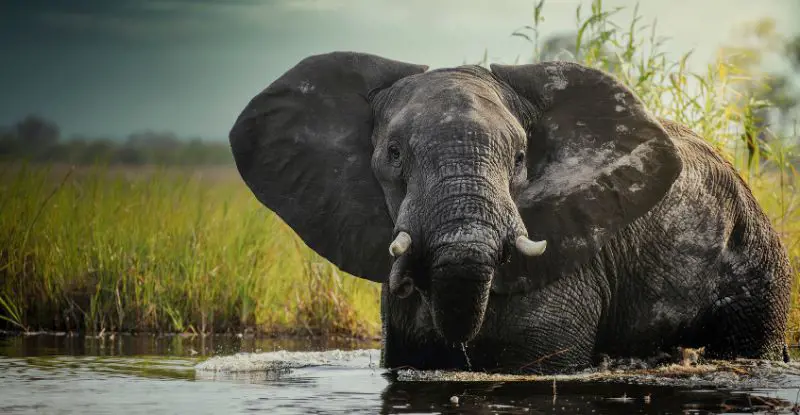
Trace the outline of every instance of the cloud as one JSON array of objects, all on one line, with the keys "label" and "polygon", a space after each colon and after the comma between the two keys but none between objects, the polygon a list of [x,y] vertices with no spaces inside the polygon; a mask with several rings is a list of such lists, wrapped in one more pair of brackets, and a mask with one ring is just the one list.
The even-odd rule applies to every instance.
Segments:
[{"label": "cloud", "polygon": [[203,29],[202,21],[188,17],[173,17],[169,21],[149,19],[135,16],[115,15],[102,15],[90,13],[68,12],[46,12],[39,17],[41,21],[53,27],[75,31],[82,31],[108,33],[136,39],[151,39],[155,40],[185,34],[193,34]]},{"label": "cloud", "polygon": [[318,12],[325,11],[338,10],[354,2],[347,0],[294,0],[292,1],[288,1],[282,2],[281,6],[286,9],[292,9],[308,11],[314,11]]},{"label": "cloud", "polygon": [[134,1],[123,0],[101,4],[76,10],[52,7],[37,11],[36,16],[40,22],[52,27],[74,31],[84,31],[115,35],[128,38],[158,40],[168,38],[184,37],[189,38],[194,36],[235,30],[254,24],[280,23],[282,15],[293,10],[329,10],[339,7],[343,0],[302,0],[298,1],[278,0],[263,1],[253,0],[156,0]]}]

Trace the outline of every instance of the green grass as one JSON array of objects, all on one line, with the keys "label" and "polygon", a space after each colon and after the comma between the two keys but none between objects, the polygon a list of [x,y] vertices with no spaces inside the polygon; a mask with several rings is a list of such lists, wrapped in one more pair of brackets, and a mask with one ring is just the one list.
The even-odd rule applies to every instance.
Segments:
[{"label": "green grass", "polygon": [[[58,166],[52,168],[0,165],[0,324],[10,328],[183,331],[238,331],[249,327],[266,332],[294,331],[369,336],[379,335],[379,285],[345,275],[310,251],[282,221],[258,204],[233,169],[194,170],[174,168],[137,170],[101,167],[71,171]],[[635,9],[606,11],[599,0],[588,10],[575,10],[581,62],[610,71],[634,89],[656,115],[679,121],[702,135],[738,169],[781,234],[796,270],[800,269],[800,199],[797,192],[798,174],[789,160],[798,160],[794,149],[773,144],[768,153],[757,155],[750,166],[742,134],[732,127],[749,128],[747,113],[764,104],[741,93],[750,76],[724,55],[698,72],[688,70],[689,53],[672,59],[664,53],[654,25],[645,25]],[[794,344],[800,339],[800,301],[794,288],[788,338]],[[538,49],[538,25],[545,11],[541,1],[535,7],[534,23],[519,35],[531,40],[534,51]],[[614,19],[624,12],[634,13],[633,23],[623,28],[614,24]]]},{"label": "green grass", "polygon": [[234,169],[194,170],[173,168],[147,170],[96,168],[72,170],[37,166],[7,166],[0,185],[0,248],[0,299],[4,299],[0,313],[9,325],[32,328],[59,329],[166,331],[238,331],[248,328],[271,332],[294,331],[372,336],[378,333],[378,285],[343,275],[303,245],[292,230],[255,200]]}]

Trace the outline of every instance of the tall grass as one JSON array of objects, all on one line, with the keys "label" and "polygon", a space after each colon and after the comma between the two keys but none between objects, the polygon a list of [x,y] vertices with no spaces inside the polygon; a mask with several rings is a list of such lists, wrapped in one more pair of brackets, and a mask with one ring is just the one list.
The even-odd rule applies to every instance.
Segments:
[{"label": "tall grass", "polygon": [[[175,169],[135,172],[97,168],[73,172],[37,167],[0,166],[0,322],[8,327],[104,330],[219,331],[253,328],[268,331],[334,332],[361,335],[378,335],[378,286],[343,274],[305,247],[284,223],[257,203],[233,170],[212,172]],[[690,53],[672,58],[665,54],[655,24],[644,24],[637,8],[608,10],[597,0],[587,9],[576,9],[577,40],[572,54],[585,64],[607,70],[629,85],[656,115],[683,123],[707,139],[739,170],[781,234],[796,269],[800,269],[800,219],[795,152],[791,147],[774,143],[767,153],[755,155],[752,165],[742,132],[752,128],[747,115],[762,104],[742,94],[749,76],[723,55],[700,71],[689,71]],[[539,25],[544,15],[544,1],[536,2],[533,25],[515,33],[530,40],[538,52]],[[800,310],[794,289],[788,339],[796,344],[800,331]],[[631,24],[621,28],[613,22],[622,12],[632,12]]]},{"label": "tall grass", "polygon": [[304,247],[292,230],[255,200],[233,169],[219,170],[155,169],[151,171],[129,171],[95,167],[71,174],[71,170],[18,166],[5,174],[0,187],[0,248],[0,299],[7,300],[5,319],[20,327],[90,330],[221,331],[254,328],[266,331],[277,331],[332,332],[364,336],[377,334],[378,285],[342,276],[335,268]]}]

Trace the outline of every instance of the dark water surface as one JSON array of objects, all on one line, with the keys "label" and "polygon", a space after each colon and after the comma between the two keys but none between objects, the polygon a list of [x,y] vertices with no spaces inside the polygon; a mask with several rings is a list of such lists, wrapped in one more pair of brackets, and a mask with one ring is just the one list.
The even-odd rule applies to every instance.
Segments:
[{"label": "dark water surface", "polygon": [[422,376],[409,372],[390,374],[379,368],[379,344],[348,341],[295,339],[252,339],[220,336],[196,337],[169,336],[165,337],[120,335],[113,338],[71,337],[64,335],[0,336],[0,413],[170,413],[213,414],[262,412],[271,414],[346,413],[488,413],[565,413],[612,414],[659,413],[686,414],[723,413],[791,413],[800,392],[800,377],[786,372],[773,373],[765,363],[762,379],[734,382],[731,374],[709,387],[710,375],[688,377],[663,383],[651,377],[622,380],[555,380],[522,381],[516,378],[464,379],[435,372]]}]

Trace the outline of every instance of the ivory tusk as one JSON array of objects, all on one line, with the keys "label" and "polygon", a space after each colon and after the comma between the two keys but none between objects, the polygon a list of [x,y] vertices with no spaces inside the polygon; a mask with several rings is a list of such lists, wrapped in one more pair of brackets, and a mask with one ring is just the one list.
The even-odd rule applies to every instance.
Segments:
[{"label": "ivory tusk", "polygon": [[523,235],[521,235],[516,238],[515,244],[517,248],[523,255],[531,257],[535,256],[539,256],[543,254],[546,248],[547,244],[546,240],[538,241],[533,241]]},{"label": "ivory tusk", "polygon": [[396,257],[401,256],[407,251],[412,242],[411,238],[409,234],[401,230],[397,235],[393,242],[389,245],[389,252],[392,257]]}]

